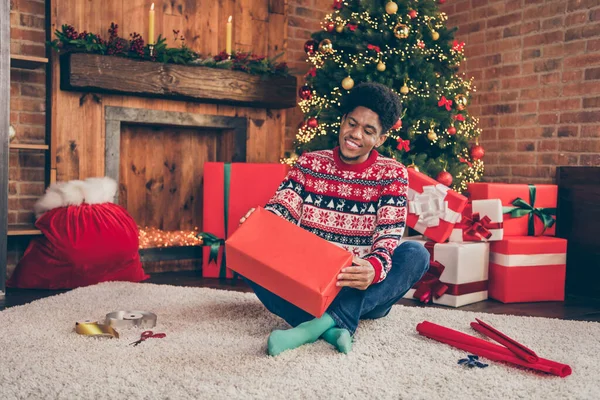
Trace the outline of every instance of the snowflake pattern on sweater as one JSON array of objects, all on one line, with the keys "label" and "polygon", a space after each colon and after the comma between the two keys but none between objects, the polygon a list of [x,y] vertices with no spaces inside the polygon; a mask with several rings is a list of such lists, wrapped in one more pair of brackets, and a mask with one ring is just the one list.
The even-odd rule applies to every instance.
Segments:
[{"label": "snowflake pattern on sweater", "polygon": [[375,270],[374,284],[383,281],[392,266],[391,259],[393,251],[398,245],[405,228],[408,180],[406,168],[395,160],[381,156],[374,149],[366,161],[360,164],[346,164],[339,157],[339,147],[332,150],[325,150],[306,153],[300,157],[265,207],[264,208],[370,262]]}]

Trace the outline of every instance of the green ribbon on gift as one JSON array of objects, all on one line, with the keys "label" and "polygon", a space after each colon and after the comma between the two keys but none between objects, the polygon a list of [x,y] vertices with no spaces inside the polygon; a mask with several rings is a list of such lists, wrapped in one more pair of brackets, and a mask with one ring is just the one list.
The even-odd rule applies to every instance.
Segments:
[{"label": "green ribbon on gift", "polygon": [[[203,245],[210,246],[210,250],[208,263],[213,261],[217,264],[219,250],[225,243],[225,239],[217,237],[216,235],[206,232],[197,233],[197,236],[203,239]],[[228,223],[229,201],[230,192],[231,170],[231,163],[224,163],[224,219],[225,237],[228,237]],[[219,273],[219,278],[227,278],[226,259],[226,254],[223,252]],[[237,274],[233,274],[235,279]]]},{"label": "green ribbon on gift", "polygon": [[553,226],[555,223],[556,208],[552,208],[548,207],[544,208],[539,207],[535,207],[536,193],[536,186],[529,184],[529,203],[519,197],[517,198],[511,203],[514,206],[507,206],[503,207],[503,214],[510,214],[514,219],[528,215],[528,236],[535,236],[535,227],[534,220],[536,215],[542,222],[544,227],[542,233],[543,234],[545,230]]}]

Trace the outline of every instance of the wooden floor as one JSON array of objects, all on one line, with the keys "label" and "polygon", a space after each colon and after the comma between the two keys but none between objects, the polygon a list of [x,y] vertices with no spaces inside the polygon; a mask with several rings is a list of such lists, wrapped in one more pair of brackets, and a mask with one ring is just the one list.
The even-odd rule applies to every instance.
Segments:
[{"label": "wooden floor", "polygon": [[[549,302],[506,304],[493,300],[489,300],[461,307],[460,310],[488,313],[546,317],[570,320],[595,321],[600,323],[600,299],[569,296],[564,302]],[[252,291],[246,284],[240,281],[233,282],[224,280],[203,278],[196,272],[173,272],[152,274],[147,282],[157,284],[164,284],[178,286],[202,287],[249,292]],[[8,288],[4,299],[0,299],[0,310],[28,303],[38,299],[66,292],[66,290],[36,290],[14,289]],[[425,306],[418,302],[408,299],[402,299],[397,303],[408,306]],[[447,307],[432,305],[426,307]]]}]

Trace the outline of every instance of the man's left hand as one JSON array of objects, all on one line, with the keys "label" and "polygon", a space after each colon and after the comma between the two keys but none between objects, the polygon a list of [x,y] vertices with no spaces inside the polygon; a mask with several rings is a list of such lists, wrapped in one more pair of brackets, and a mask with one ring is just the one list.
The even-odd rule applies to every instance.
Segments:
[{"label": "man's left hand", "polygon": [[370,262],[354,256],[353,262],[353,266],[343,268],[338,276],[337,286],[345,286],[355,288],[361,290],[366,290],[371,284],[375,276],[375,270]]}]

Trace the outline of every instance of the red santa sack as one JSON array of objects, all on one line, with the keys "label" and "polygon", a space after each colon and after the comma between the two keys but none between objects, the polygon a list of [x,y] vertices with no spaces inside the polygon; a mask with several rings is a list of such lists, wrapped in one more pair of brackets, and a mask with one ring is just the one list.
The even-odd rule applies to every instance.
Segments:
[{"label": "red santa sack", "polygon": [[138,282],[149,278],[143,271],[139,255],[139,244],[138,229],[136,223],[126,210],[120,206],[109,202],[95,204],[84,203],[54,208],[46,212],[37,220],[36,227],[41,230],[44,236],[33,239],[18,264],[13,275],[7,283],[8,287],[50,289],[64,289],[85,286],[107,281],[127,281]]}]

